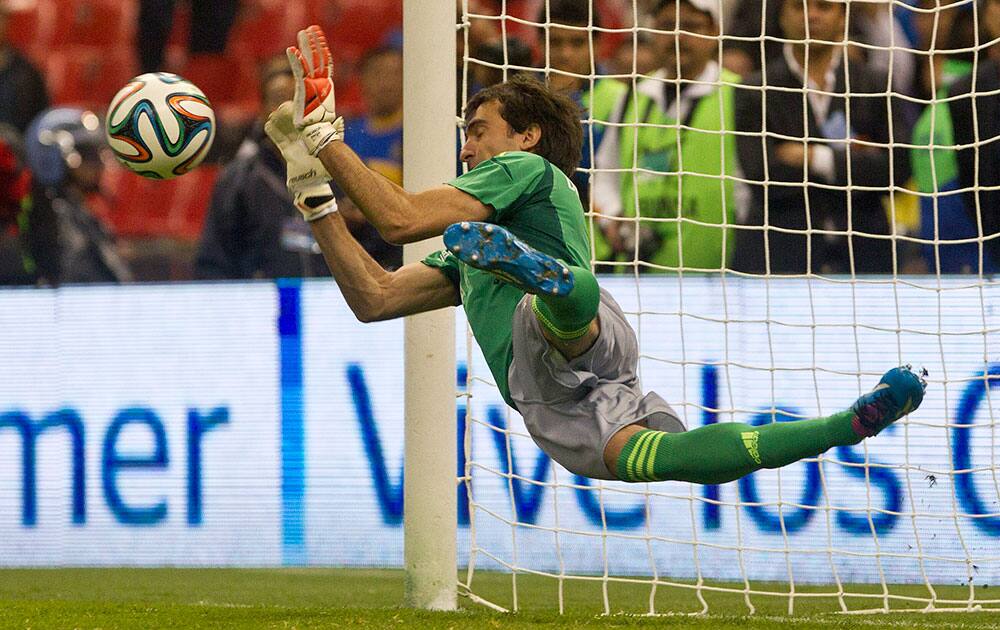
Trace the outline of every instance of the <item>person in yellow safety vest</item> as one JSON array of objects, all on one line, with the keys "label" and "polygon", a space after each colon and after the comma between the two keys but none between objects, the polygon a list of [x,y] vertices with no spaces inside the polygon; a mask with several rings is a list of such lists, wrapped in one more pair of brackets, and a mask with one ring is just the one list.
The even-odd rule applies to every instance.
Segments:
[{"label": "person in yellow safety vest", "polygon": [[730,229],[737,212],[733,178],[738,168],[734,135],[733,91],[740,78],[717,63],[721,21],[719,0],[661,0],[654,14],[660,52],[663,65],[654,75],[636,83],[618,103],[609,127],[596,157],[594,201],[602,216],[601,225],[613,250],[611,259],[620,263],[618,270],[631,269],[643,262],[639,270],[720,270],[726,266],[734,237]]},{"label": "person in yellow safety vest", "polygon": [[[591,212],[591,170],[595,153],[602,142],[603,133],[616,105],[627,91],[626,85],[620,81],[594,74],[598,49],[601,41],[601,30],[601,25],[598,12],[578,0],[550,0],[539,9],[538,22],[550,24],[540,43],[544,61],[550,69],[547,81],[550,88],[569,96],[582,109],[583,131],[582,157],[578,169],[571,179],[578,191],[585,211]],[[611,253],[610,247],[588,215],[588,223],[596,260],[606,259]]]}]

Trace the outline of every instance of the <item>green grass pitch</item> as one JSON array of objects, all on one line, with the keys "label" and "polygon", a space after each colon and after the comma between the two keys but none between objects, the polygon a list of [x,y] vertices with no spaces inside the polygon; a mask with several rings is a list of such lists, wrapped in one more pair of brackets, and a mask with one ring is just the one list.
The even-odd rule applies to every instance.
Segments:
[{"label": "green grass pitch", "polygon": [[[519,614],[498,613],[460,597],[460,612],[434,613],[401,608],[405,577],[400,571],[323,569],[10,569],[0,570],[0,628],[399,628],[577,628],[644,627],[735,629],[831,627],[836,628],[934,628],[961,629],[1000,628],[1000,612],[942,613],[895,612],[883,615],[837,615],[835,598],[802,596],[796,600],[796,616],[787,616],[787,598],[754,596],[757,615],[748,617],[740,595],[707,593],[710,615],[692,616],[681,614],[651,617],[641,615],[649,606],[649,586],[613,583],[607,588],[613,615],[602,615],[603,592],[599,581],[567,581],[564,585],[565,615],[558,615],[556,580],[518,575]],[[511,574],[476,573],[473,584],[476,593],[506,607],[511,605]],[[658,610],[695,611],[699,609],[693,590],[659,588],[655,601]],[[968,587],[940,587],[938,596],[956,599],[968,598]],[[892,594],[926,597],[926,588],[893,586]],[[797,593],[830,592],[830,587],[798,587]],[[855,609],[875,607],[871,599],[848,602]],[[850,590],[879,593],[879,587],[854,587]]]}]

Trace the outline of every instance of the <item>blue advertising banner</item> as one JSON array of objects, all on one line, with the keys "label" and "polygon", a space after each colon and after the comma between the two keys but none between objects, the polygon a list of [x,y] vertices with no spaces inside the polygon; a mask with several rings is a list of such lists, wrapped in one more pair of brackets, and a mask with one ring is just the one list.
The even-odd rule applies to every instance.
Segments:
[{"label": "blue advertising banner", "polygon": [[[889,367],[907,362],[928,367],[931,383],[923,406],[906,421],[860,446],[833,449],[822,457],[720,486],[600,483],[574,476],[549,461],[530,440],[518,415],[505,407],[460,316],[456,388],[472,394],[459,399],[456,474],[471,481],[458,486],[460,563],[473,561],[478,568],[800,581],[995,582],[1000,578],[1000,489],[995,446],[1000,357],[995,356],[997,289],[960,278],[895,283],[773,279],[766,281],[689,277],[603,280],[629,314],[640,338],[642,383],[671,401],[690,428],[716,422],[761,423],[830,414],[845,408]],[[106,565],[263,566],[289,565],[400,566],[402,562],[402,321],[358,324],[331,282],[301,282],[67,288],[0,292],[0,564],[7,566]]]}]

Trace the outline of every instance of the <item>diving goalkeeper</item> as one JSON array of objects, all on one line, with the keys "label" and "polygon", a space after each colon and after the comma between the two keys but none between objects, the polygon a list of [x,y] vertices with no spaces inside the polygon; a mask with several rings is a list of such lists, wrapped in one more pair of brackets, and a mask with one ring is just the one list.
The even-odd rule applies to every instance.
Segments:
[{"label": "diving goalkeeper", "polygon": [[[265,126],[288,163],[288,186],[321,247],[329,267],[351,309],[362,322],[388,319],[461,304],[504,400],[521,414],[530,434],[541,449],[569,471],[592,478],[643,481],[678,480],[709,484],[728,482],[762,468],[777,468],[874,435],[921,404],[926,382],[906,366],[889,369],[874,390],[858,399],[849,410],[827,417],[758,426],[722,422],[687,431],[672,408],[656,393],[642,393],[636,373],[638,354],[637,338],[617,304],[590,273],[589,246],[582,205],[569,177],[579,162],[583,137],[577,105],[533,79],[518,76],[474,94],[466,108],[466,141],[459,154],[470,170],[446,185],[411,194],[370,170],[343,141],[343,120],[336,115],[331,56],[320,28],[312,27],[299,33],[298,46],[287,51],[296,79],[295,101],[281,105]],[[443,234],[446,249],[391,273],[383,270],[352,237],[331,194],[329,174],[388,242],[408,243]]]}]

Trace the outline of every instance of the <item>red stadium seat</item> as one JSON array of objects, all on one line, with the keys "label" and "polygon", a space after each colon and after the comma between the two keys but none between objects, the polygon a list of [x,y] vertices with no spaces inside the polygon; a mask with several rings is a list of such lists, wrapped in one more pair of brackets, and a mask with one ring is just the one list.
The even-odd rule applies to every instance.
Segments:
[{"label": "red stadium seat", "polygon": [[116,235],[124,237],[162,237],[191,241],[198,240],[219,168],[214,165],[204,165],[182,177],[165,181],[146,179],[120,168],[110,169],[105,178],[105,185],[111,197],[111,209],[109,220]]},{"label": "red stadium seat", "polygon": [[157,181],[143,178],[122,168],[110,169],[106,176],[106,186],[111,196],[112,210],[109,217],[115,233],[120,236],[133,237],[145,237],[165,235],[168,231],[170,214],[176,195],[179,180]]},{"label": "red stadium seat", "polygon": [[[402,0],[307,0],[299,5],[305,7],[304,16],[291,30],[295,30],[309,24],[319,24],[324,28],[333,51],[338,108],[346,115],[363,113],[364,105],[357,76],[357,63],[368,50],[386,43],[386,39],[393,31],[402,27]],[[348,23],[351,28],[342,28]],[[294,36],[290,36],[289,41],[294,41]]]},{"label": "red stadium seat", "polygon": [[53,27],[46,43],[51,48],[82,45],[95,46],[119,46],[125,43],[130,46],[136,18],[136,3],[117,0],[59,0],[55,13]]},{"label": "red stadium seat", "polygon": [[[354,0],[339,0],[327,3],[327,8],[317,15],[317,23],[324,28],[331,45],[336,60],[345,57],[358,58],[367,50],[383,44],[386,36],[394,30],[402,28],[402,0],[382,0],[378,2]],[[344,29],[343,25],[351,25]]]},{"label": "red stadium seat", "polygon": [[283,54],[285,49],[295,41],[295,34],[299,27],[291,24],[297,14],[305,14],[296,4],[282,1],[259,2],[250,6],[242,12],[232,32],[229,43],[229,50],[238,51],[248,56],[258,63],[278,54]]},{"label": "red stadium seat", "polygon": [[186,2],[181,2],[176,5],[173,16],[173,22],[168,41],[168,46],[172,47],[176,47],[187,50],[190,35],[192,14],[190,5]]},{"label": "red stadium seat", "polygon": [[29,8],[16,11],[10,14],[7,29],[7,36],[9,40],[16,48],[26,51],[31,49],[36,42],[42,29],[41,24],[41,13],[43,9],[37,4]]},{"label": "red stadium seat", "polygon": [[199,55],[190,57],[180,74],[200,88],[215,106],[255,107],[259,101],[259,92],[255,66],[252,61],[239,54],[228,54],[224,55]]},{"label": "red stadium seat", "polygon": [[135,73],[135,63],[131,51],[86,46],[88,47],[68,47],[60,51],[49,54],[45,59],[45,74],[53,102],[60,104],[74,104],[84,106],[103,112],[114,95]]},{"label": "red stadium seat", "polygon": [[353,76],[347,80],[338,82],[336,86],[336,103],[338,113],[348,117],[355,116],[359,116],[365,114],[365,105],[360,86],[360,82]]},{"label": "red stadium seat", "polygon": [[180,184],[175,202],[171,210],[169,221],[170,236],[181,240],[196,241],[200,236],[213,189],[220,169],[215,165],[203,165],[196,170],[179,179]]},{"label": "red stadium seat", "polygon": [[[401,25],[402,0],[304,0],[290,4],[284,0],[259,0],[243,12],[235,27],[227,53],[222,56],[196,56],[184,62],[191,17],[188,3],[178,3],[167,58],[178,64],[177,71],[203,89],[221,114],[255,112],[259,102],[257,64],[294,42],[295,31],[313,22],[326,26],[334,50],[338,97],[346,113],[362,107],[355,74],[357,60],[367,50],[382,43],[387,34]],[[134,36],[137,2],[133,0],[38,0],[33,8],[11,15],[10,32],[12,40],[29,53],[46,75],[53,104],[79,104],[102,110],[116,91],[138,72]]]},{"label": "red stadium seat", "polygon": [[[227,45],[227,53],[238,51],[242,54],[247,55],[256,63],[273,55],[282,53],[287,46],[294,43],[295,32],[307,24],[300,24],[308,13],[298,2],[290,3],[283,0],[258,0],[242,9],[234,26]],[[175,12],[173,25],[168,42],[168,58],[183,58],[186,54],[191,26],[192,13],[187,3],[180,3]]]},{"label": "red stadium seat", "polygon": [[330,12],[334,3],[329,0],[304,0],[298,4],[304,8],[305,13],[301,22],[295,26],[300,29],[312,24],[327,24]]}]

